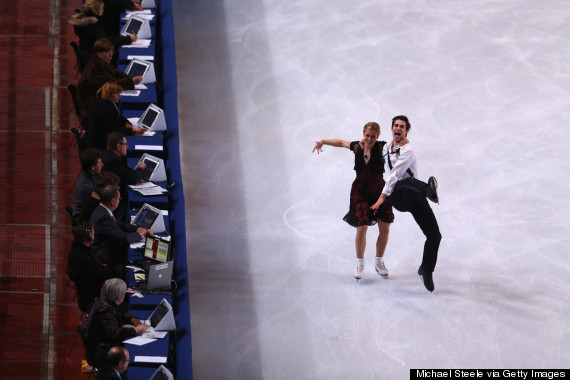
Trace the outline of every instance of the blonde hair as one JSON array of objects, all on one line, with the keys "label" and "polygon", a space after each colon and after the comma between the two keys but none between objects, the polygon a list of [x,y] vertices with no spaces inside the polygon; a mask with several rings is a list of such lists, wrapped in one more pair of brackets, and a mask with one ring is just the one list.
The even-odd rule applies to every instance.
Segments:
[{"label": "blonde hair", "polygon": [[112,94],[120,94],[123,90],[122,86],[115,82],[111,81],[107,82],[102,86],[98,89],[96,95],[104,100],[112,100],[111,97]]},{"label": "blonde hair", "polygon": [[363,132],[365,132],[367,130],[371,130],[376,131],[380,136],[380,127],[378,123],[374,122],[369,122],[365,124],[363,128]]},{"label": "blonde hair", "polygon": [[85,12],[89,12],[96,13],[95,10],[100,7],[104,6],[104,2],[101,0],[85,0],[85,1],[82,6],[82,12],[87,13]]}]

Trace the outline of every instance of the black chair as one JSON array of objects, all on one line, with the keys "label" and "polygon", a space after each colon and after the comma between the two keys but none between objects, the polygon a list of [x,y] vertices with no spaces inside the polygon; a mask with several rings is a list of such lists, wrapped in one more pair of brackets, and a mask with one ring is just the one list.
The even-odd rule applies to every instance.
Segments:
[{"label": "black chair", "polygon": [[70,215],[71,221],[72,226],[76,226],[77,225],[77,221],[75,217],[74,219],[73,212],[73,206],[69,205],[65,207],[66,212]]},{"label": "black chair", "polygon": [[82,58],[82,55],[79,49],[79,48],[78,44],[74,41],[73,41],[69,43],[71,44],[69,45],[73,48],[76,58],[76,67],[78,72],[81,74],[86,64]]},{"label": "black chair", "polygon": [[96,375],[99,370],[100,366],[95,365],[94,361],[94,354],[91,347],[90,343],[87,338],[87,328],[83,325],[76,327],[76,332],[80,335],[84,348],[87,363],[94,369],[90,375],[90,378],[94,373],[96,377]]},{"label": "black chair", "polygon": [[72,84],[68,85],[68,90],[72,98],[73,103],[75,111],[76,114],[79,120],[81,126],[85,131],[88,126],[88,118],[84,116],[83,112],[82,114],[81,104],[79,100],[79,95],[78,86],[75,84]]}]

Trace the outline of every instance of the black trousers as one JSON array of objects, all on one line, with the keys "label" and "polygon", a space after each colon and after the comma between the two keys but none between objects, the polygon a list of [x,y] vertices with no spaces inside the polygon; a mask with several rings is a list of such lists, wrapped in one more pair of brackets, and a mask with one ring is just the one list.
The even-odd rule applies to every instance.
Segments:
[{"label": "black trousers", "polygon": [[425,272],[433,272],[436,265],[441,236],[436,218],[426,198],[426,192],[427,184],[414,178],[406,178],[397,183],[390,197],[391,203],[398,211],[405,212],[410,212],[426,238],[424,246],[423,257],[421,267]]}]

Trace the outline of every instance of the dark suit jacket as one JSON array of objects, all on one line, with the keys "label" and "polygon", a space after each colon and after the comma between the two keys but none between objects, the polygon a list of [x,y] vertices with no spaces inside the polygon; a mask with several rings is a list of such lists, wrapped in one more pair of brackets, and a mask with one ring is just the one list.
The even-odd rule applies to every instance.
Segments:
[{"label": "dark suit jacket", "polygon": [[97,98],[90,118],[89,119],[89,125],[82,139],[84,148],[94,148],[102,151],[106,149],[106,142],[107,134],[115,131],[120,132],[126,135],[133,135],[132,129],[124,127],[128,120],[120,115],[118,108],[113,101]]},{"label": "dark suit jacket", "polygon": [[110,267],[115,275],[119,275],[122,279],[124,276],[124,265],[126,264],[129,244],[141,241],[141,236],[137,231],[137,226],[114,219],[103,205],[99,205],[92,213],[91,218],[95,231],[95,239],[92,246],[93,251],[102,259],[102,261]]},{"label": "dark suit jacket", "polygon": [[101,369],[101,370],[97,375],[96,380],[124,380],[122,377],[117,374],[115,370],[111,367],[106,366]]},{"label": "dark suit jacket", "polygon": [[125,90],[134,90],[134,82],[127,74],[117,69],[112,65],[107,63],[96,55],[93,55],[85,67],[78,85],[78,96],[81,108],[82,115],[87,119],[91,116],[96,98],[96,92],[102,85],[109,81],[115,81]]},{"label": "dark suit jacket", "polygon": [[73,25],[74,31],[79,39],[79,46],[82,62],[85,63],[85,59],[91,56],[94,43],[98,38],[106,38],[114,44],[115,48],[115,52],[118,52],[120,46],[130,44],[131,40],[130,36],[113,35],[109,35],[106,33],[104,24],[100,21],[99,16],[89,12],[85,13],[77,13],[71,16],[68,22]]},{"label": "dark suit jacket", "polygon": [[106,265],[102,263],[99,257],[93,252],[91,248],[84,245],[74,240],[68,255],[68,269],[67,273],[70,279],[74,282],[77,292],[79,309],[88,314],[95,299],[99,297],[101,287],[106,279],[112,278],[112,273]]},{"label": "dark suit jacket", "polygon": [[121,195],[124,201],[128,198],[128,185],[134,185],[142,181],[144,174],[144,170],[139,168],[133,170],[127,166],[127,161],[125,157],[118,156],[111,151],[106,150],[103,154],[102,161],[104,165],[103,167],[103,171],[114,172],[121,180]]},{"label": "dark suit jacket", "polygon": [[94,182],[96,177],[91,175],[87,172],[81,168],[80,174],[76,182],[74,187],[73,204],[73,216],[77,218],[81,210],[83,204],[91,195]]}]

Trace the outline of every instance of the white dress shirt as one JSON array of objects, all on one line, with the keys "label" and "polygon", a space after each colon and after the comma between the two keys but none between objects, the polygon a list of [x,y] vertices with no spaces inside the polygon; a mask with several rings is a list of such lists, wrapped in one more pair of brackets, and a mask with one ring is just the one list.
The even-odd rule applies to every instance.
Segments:
[{"label": "white dress shirt", "polygon": [[[413,173],[413,177],[418,178],[417,164],[417,160],[414,147],[409,143],[401,147],[397,144],[393,152],[391,148],[394,141],[391,141],[384,145],[382,155],[385,161],[385,173],[387,173],[385,180],[386,183],[382,191],[383,194],[390,195],[394,189],[395,184],[399,181],[410,176],[408,169]],[[391,162],[392,168],[390,170],[389,160]]]}]

